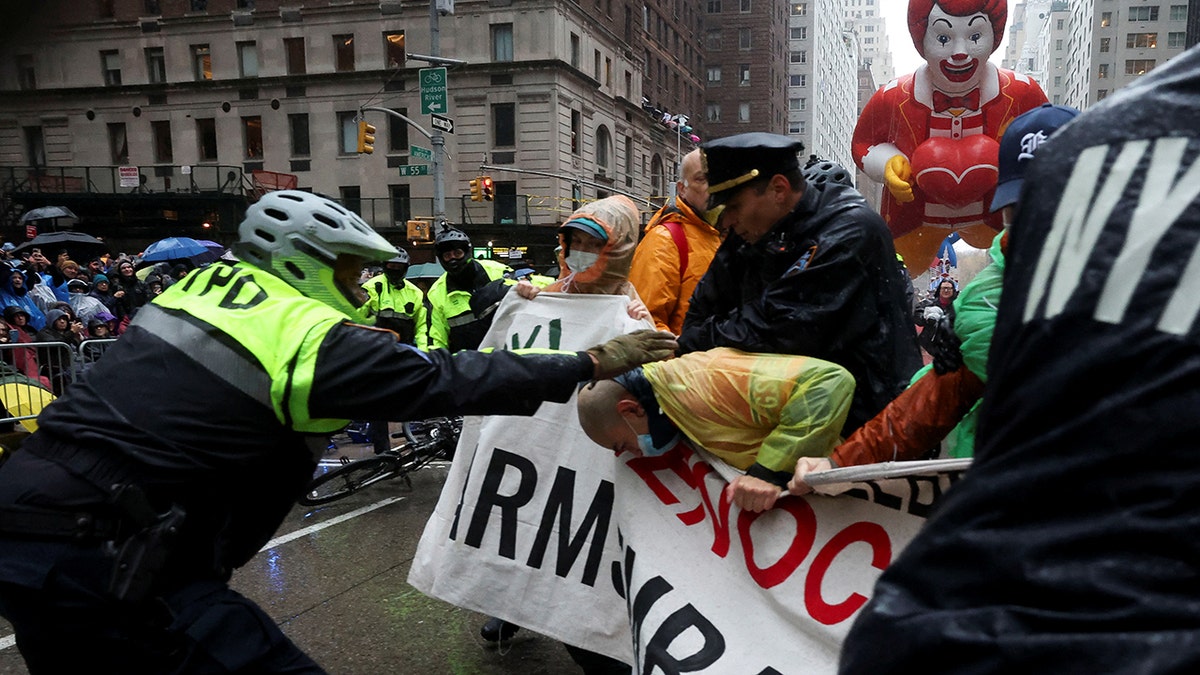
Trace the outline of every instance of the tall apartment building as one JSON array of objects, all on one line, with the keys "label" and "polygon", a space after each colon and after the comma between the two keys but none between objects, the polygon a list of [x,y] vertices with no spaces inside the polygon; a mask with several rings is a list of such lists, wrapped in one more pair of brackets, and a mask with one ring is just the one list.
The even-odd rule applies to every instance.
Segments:
[{"label": "tall apartment building", "polygon": [[[79,208],[89,231],[115,238],[148,239],[164,230],[230,239],[254,170],[293,176],[299,186],[339,198],[394,240],[404,239],[403,221],[432,214],[432,178],[403,167],[424,163],[411,146],[430,146],[424,136],[394,117],[367,111],[366,119],[379,128],[374,155],[356,154],[358,109],[366,104],[392,108],[428,128],[429,117],[421,116],[418,71],[428,65],[406,56],[432,51],[430,4],[397,0],[139,0],[49,0],[6,16],[8,34],[0,46],[0,178],[9,216],[42,203],[67,203]],[[449,221],[494,244],[553,248],[552,226],[571,210],[573,202],[622,190],[638,195],[663,195],[680,148],[674,133],[644,111],[644,100],[683,111],[702,103],[699,0],[650,5],[632,0],[459,0],[453,14],[438,19],[440,54],[465,63],[448,71],[448,113],[455,131],[447,136],[446,204]],[[495,179],[496,202],[471,203],[466,185],[483,164]],[[216,220],[217,231],[198,231],[201,222]]]},{"label": "tall apartment building", "polygon": [[850,149],[850,141],[858,114],[858,69],[860,54],[854,34],[846,29],[842,0],[809,0],[793,3],[790,15],[788,41],[787,134],[796,136],[806,144],[807,152],[849,167],[853,165]]},{"label": "tall apartment building", "polygon": [[715,138],[751,131],[785,133],[787,129],[788,18],[790,14],[806,14],[812,1],[762,0],[704,0],[703,36],[706,77],[704,114],[702,121],[709,137]]},{"label": "tall apartment building", "polygon": [[1006,66],[1031,75],[1041,83],[1051,101],[1084,109],[1182,52],[1188,45],[1189,2],[1182,0],[1055,0],[1051,2],[1030,0],[1017,6],[1018,24],[1011,29]]},{"label": "tall apartment building", "polygon": [[[863,60],[871,69],[874,82],[880,87],[896,77],[890,42],[885,20],[879,11],[879,6],[884,2],[893,2],[897,0],[844,0],[843,4],[846,24],[858,35]],[[908,38],[907,34],[895,37],[905,44]]]}]

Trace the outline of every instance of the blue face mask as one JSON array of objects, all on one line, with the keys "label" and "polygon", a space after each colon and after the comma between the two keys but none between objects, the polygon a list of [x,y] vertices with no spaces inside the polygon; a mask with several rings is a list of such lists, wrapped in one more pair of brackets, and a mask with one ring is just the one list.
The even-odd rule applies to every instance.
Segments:
[{"label": "blue face mask", "polygon": [[668,443],[663,446],[656,446],[653,441],[651,434],[638,434],[626,418],[623,415],[622,418],[630,429],[636,435],[639,448],[643,456],[650,457],[663,455],[675,446],[678,436],[671,439]]}]

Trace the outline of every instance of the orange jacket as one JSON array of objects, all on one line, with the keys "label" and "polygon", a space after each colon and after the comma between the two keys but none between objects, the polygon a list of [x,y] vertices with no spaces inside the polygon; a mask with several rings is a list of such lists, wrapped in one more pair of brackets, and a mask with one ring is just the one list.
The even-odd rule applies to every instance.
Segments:
[{"label": "orange jacket", "polygon": [[[705,221],[683,200],[677,197],[671,200],[654,215],[645,229],[645,235],[635,251],[629,278],[652,315],[658,329],[668,330],[677,335],[681,332],[691,296],[697,284],[708,268],[721,242],[720,233]],[[687,269],[680,274],[680,252],[670,231],[662,224],[665,220],[681,223],[688,247]]]}]

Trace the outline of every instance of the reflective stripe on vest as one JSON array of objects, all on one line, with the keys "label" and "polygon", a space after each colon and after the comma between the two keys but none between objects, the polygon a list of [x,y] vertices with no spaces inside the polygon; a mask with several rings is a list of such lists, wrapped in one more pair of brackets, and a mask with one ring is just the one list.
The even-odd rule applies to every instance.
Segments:
[{"label": "reflective stripe on vest", "polygon": [[[254,366],[269,382],[269,403],[281,423],[302,433],[328,433],[345,426],[349,420],[310,419],[308,402],[319,346],[330,329],[351,319],[332,307],[303,295],[277,277],[245,263],[231,265],[219,264],[193,272],[157,297],[153,304],[169,309],[179,310],[229,336],[258,361]],[[227,377],[227,372],[217,372],[223,379],[241,390],[238,380]],[[203,362],[197,355],[198,345],[184,347],[185,352]],[[208,335],[207,340],[220,343],[218,338]],[[246,359],[240,356],[237,363],[245,364]]]}]

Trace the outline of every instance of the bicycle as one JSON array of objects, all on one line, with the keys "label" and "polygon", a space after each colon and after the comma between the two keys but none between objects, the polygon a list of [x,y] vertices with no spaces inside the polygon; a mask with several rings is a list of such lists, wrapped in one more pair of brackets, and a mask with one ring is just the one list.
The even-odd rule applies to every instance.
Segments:
[{"label": "bicycle", "polygon": [[300,503],[307,506],[323,505],[347,496],[376,483],[400,477],[411,487],[410,474],[423,468],[435,460],[452,458],[462,427],[462,417],[448,418],[443,417],[404,423],[402,427],[406,442],[378,455],[358,460],[341,459],[341,465],[313,479]]}]

